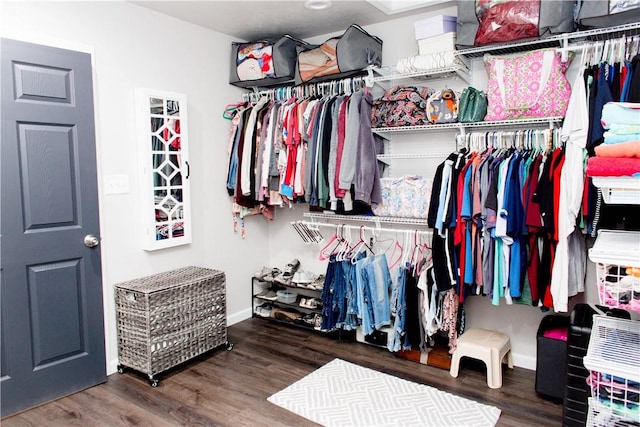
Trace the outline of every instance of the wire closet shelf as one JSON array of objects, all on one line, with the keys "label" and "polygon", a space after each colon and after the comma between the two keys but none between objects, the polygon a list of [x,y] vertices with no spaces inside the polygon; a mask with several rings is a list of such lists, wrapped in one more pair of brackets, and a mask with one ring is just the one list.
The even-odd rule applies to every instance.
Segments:
[{"label": "wire closet shelf", "polygon": [[550,47],[567,47],[570,42],[578,43],[598,41],[624,36],[634,36],[640,34],[640,22],[636,22],[623,25],[604,28],[566,33],[551,36],[540,39],[525,40],[508,43],[497,44],[458,50],[458,54],[464,57],[471,58],[480,57],[487,53],[494,54],[507,54],[516,53],[531,49],[533,47],[541,48]]},{"label": "wire closet shelf", "polygon": [[389,224],[410,225],[427,226],[427,219],[388,217],[377,216],[349,215],[344,215],[324,213],[315,213],[311,212],[309,213],[303,213],[304,217],[314,220],[330,220],[348,222],[358,222],[381,223]]}]

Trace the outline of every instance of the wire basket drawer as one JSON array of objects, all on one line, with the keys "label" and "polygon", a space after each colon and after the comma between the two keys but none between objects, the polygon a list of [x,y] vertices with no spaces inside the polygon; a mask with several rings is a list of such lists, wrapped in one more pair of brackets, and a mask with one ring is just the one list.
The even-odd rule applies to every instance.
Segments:
[{"label": "wire basket drawer", "polygon": [[119,363],[152,376],[191,359],[227,342],[225,290],[225,274],[221,271],[198,267],[190,266],[114,285],[116,306]]},{"label": "wire basket drawer", "polygon": [[640,232],[602,230],[598,235],[593,247],[589,251],[589,258],[596,264],[597,284],[599,299],[602,305],[640,312]]},{"label": "wire basket drawer", "polygon": [[589,410],[586,423],[586,426],[591,427],[626,427],[637,426],[638,424],[631,421],[627,418],[614,413],[612,409],[600,405],[594,398],[589,398]]},{"label": "wire basket drawer", "polygon": [[588,379],[592,394],[592,403],[616,415],[633,421],[640,422],[640,322],[626,319],[620,319],[598,315],[593,318],[594,322],[586,355],[583,360],[584,365],[591,373]]}]

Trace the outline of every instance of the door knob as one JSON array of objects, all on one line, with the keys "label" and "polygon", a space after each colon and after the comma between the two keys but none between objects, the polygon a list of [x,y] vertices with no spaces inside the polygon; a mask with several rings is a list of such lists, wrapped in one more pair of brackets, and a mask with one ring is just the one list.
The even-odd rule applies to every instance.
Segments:
[{"label": "door knob", "polygon": [[93,235],[89,234],[84,237],[84,241],[83,241],[85,246],[91,248],[95,247],[99,245],[99,238]]}]

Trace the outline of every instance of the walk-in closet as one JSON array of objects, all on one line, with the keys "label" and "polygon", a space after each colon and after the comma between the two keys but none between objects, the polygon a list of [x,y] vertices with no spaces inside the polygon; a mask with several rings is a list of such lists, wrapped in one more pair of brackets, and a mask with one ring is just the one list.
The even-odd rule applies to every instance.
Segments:
[{"label": "walk-in closet", "polygon": [[116,1],[0,1],[2,157],[0,393],[3,425],[185,426],[189,425],[512,426],[635,426],[640,420],[640,1],[596,0],[430,0],[410,2],[367,0],[225,1]]}]

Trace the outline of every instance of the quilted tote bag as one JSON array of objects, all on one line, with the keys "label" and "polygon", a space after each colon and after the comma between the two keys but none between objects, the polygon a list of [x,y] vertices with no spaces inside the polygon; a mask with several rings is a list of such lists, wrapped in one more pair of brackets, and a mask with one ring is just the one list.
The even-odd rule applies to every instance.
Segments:
[{"label": "quilted tote bag", "polygon": [[488,110],[484,120],[490,121],[524,118],[538,118],[564,116],[566,111],[571,93],[571,87],[565,76],[570,61],[562,63],[560,54],[551,48],[531,51],[525,53],[500,56],[485,55],[484,61],[489,79],[487,94],[488,100]]},{"label": "quilted tote bag", "polygon": [[430,123],[427,116],[427,101],[430,95],[434,92],[433,89],[426,87],[402,86],[396,86],[389,89],[378,99],[374,100],[372,108],[372,128],[389,127],[426,125]]}]

